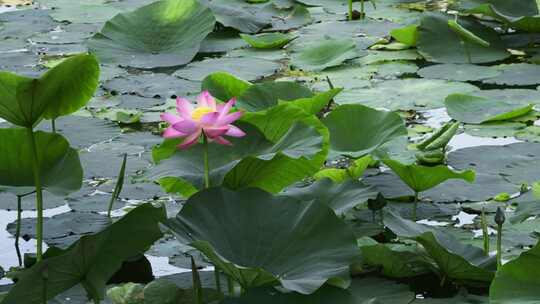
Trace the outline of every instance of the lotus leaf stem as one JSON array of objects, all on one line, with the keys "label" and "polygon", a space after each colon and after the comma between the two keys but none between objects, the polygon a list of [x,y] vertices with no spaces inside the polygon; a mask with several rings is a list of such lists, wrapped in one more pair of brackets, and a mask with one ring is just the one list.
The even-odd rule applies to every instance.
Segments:
[{"label": "lotus leaf stem", "polygon": [[229,275],[227,278],[228,292],[230,296],[234,296],[235,293],[234,288],[234,283],[231,277]]},{"label": "lotus leaf stem", "polygon": [[209,169],[208,152],[208,139],[204,133],[203,135],[203,151],[204,171],[204,177],[205,189],[210,187]]},{"label": "lotus leaf stem", "polygon": [[353,0],[348,0],[348,20],[351,21],[353,17]]},{"label": "lotus leaf stem", "polygon": [[502,265],[502,224],[498,224],[497,229],[497,268],[500,268]]},{"label": "lotus leaf stem", "polygon": [[216,265],[214,268],[215,283],[216,285],[216,290],[220,293],[222,292],[221,283],[220,275],[220,271],[218,267]]},{"label": "lotus leaf stem", "polygon": [[52,119],[51,122],[51,128],[53,133],[56,133],[56,128],[55,119]]},{"label": "lotus leaf stem", "polygon": [[490,242],[489,237],[488,226],[484,208],[482,208],[481,219],[482,230],[483,236],[483,245],[484,251],[486,255],[489,255],[490,249]]},{"label": "lotus leaf stem", "polygon": [[417,219],[417,209],[419,198],[419,193],[417,192],[415,192],[414,197],[414,203],[412,213],[412,217],[413,221],[416,221]]},{"label": "lotus leaf stem", "polygon": [[30,142],[30,146],[32,157],[32,164],[36,197],[37,223],[36,227],[37,247],[36,258],[38,263],[42,260],[43,248],[43,192],[41,183],[40,172],[40,166],[37,151],[35,136],[34,132],[31,128],[27,128],[28,134],[28,138]]}]

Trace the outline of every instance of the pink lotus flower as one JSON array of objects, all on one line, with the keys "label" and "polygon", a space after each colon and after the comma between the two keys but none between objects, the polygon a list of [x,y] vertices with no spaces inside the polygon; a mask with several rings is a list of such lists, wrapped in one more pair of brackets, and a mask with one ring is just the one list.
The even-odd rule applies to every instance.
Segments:
[{"label": "pink lotus flower", "polygon": [[207,91],[203,91],[197,98],[198,103],[195,108],[186,98],[177,98],[177,110],[179,115],[168,113],[161,114],[161,119],[171,124],[163,133],[164,138],[180,138],[185,137],[184,141],[177,147],[181,149],[186,149],[197,143],[201,136],[206,136],[209,141],[224,145],[231,145],[231,143],[222,136],[241,137],[247,135],[241,129],[231,124],[242,116],[242,112],[229,112],[234,105],[237,99],[233,98],[224,104],[217,104],[213,96]]}]

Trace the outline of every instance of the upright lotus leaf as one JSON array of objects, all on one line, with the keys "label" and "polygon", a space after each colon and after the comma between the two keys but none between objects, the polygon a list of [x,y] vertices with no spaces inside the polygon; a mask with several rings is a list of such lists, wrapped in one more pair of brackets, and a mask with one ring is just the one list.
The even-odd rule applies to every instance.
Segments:
[{"label": "upright lotus leaf", "polygon": [[346,213],[358,205],[376,197],[378,193],[374,187],[368,186],[357,180],[348,180],[341,183],[337,183],[328,178],[323,178],[309,185],[303,184],[293,185],[283,190],[280,194],[282,196],[295,198],[302,201],[313,201],[325,204],[331,208],[339,215]]},{"label": "upright lotus leaf", "polygon": [[470,17],[460,18],[459,21],[462,27],[489,43],[488,47],[475,43],[464,40],[462,36],[453,31],[448,25],[448,21],[454,18],[440,13],[430,13],[424,15],[418,30],[418,50],[428,61],[446,63],[484,63],[496,61],[507,58],[510,54],[501,40],[498,33],[494,30],[481,24]]},{"label": "upright lotus leaf", "polygon": [[494,99],[461,94],[452,94],[446,98],[445,103],[448,114],[453,118],[459,121],[472,124],[479,124],[489,122],[510,120],[517,117],[522,116],[532,111],[534,104],[530,104],[514,103],[507,101],[494,100]]},{"label": "upright lotus leaf", "polygon": [[442,280],[449,279],[464,283],[475,285],[485,285],[490,283],[493,278],[496,265],[495,257],[486,255],[481,248],[465,244],[454,238],[451,234],[428,227],[403,218],[391,212],[387,212],[384,217],[384,223],[386,227],[400,237],[412,239],[421,244],[437,266],[437,271]]},{"label": "upright lotus leaf", "polygon": [[313,45],[307,46],[303,50],[296,54],[293,54],[291,61],[291,65],[300,69],[310,71],[320,71],[330,67],[341,65],[344,61],[358,57],[358,53],[356,50],[356,45],[352,39],[327,39],[314,43]]},{"label": "upright lotus leaf", "polygon": [[490,303],[495,304],[530,304],[537,303],[540,296],[540,290],[537,288],[540,284],[540,242],[535,247],[523,253],[517,258],[505,264],[498,270],[490,287]]},{"label": "upright lotus leaf", "polygon": [[358,251],[355,238],[346,224],[326,205],[312,201],[303,201],[286,197],[277,197],[258,189],[247,189],[235,192],[222,188],[210,188],[196,194],[190,198],[175,218],[167,222],[166,226],[172,230],[179,240],[203,252],[212,262],[246,289],[266,285],[280,284],[287,289],[305,294],[313,293],[329,279],[343,276],[349,272],[349,266],[357,257]]},{"label": "upright lotus leaf", "polygon": [[215,19],[210,9],[196,0],[160,0],[127,13],[118,14],[106,23],[100,32],[93,36],[88,42],[89,49],[99,57],[102,62],[147,69],[153,68],[179,66],[189,63],[199,51],[201,43],[213,29],[215,24]]},{"label": "upright lotus leaf", "polygon": [[[72,192],[79,190],[82,184],[83,173],[77,150],[70,147],[68,142],[62,135],[37,131],[35,135],[38,157],[40,161],[40,169],[42,185],[44,189],[54,194],[61,195],[66,195]],[[28,130],[16,128],[0,129],[0,185],[15,187],[34,187],[34,179],[32,163],[33,156],[30,149],[30,140],[27,134]]]},{"label": "upright lotus leaf", "polygon": [[331,149],[334,154],[342,154],[354,157],[359,157],[368,154],[372,152],[385,143],[395,138],[406,135],[407,131],[402,119],[396,112],[379,111],[369,107],[358,104],[351,104],[349,105],[342,105],[330,112],[323,120],[330,132],[330,137]]},{"label": "upright lotus leaf", "polygon": [[473,183],[475,179],[475,172],[472,170],[460,171],[454,171],[448,167],[443,165],[431,167],[413,164],[405,165],[395,160],[387,159],[382,161],[399,176],[403,182],[404,182],[414,191],[418,193],[428,190],[449,179],[461,179],[470,183]]},{"label": "upright lotus leaf", "polygon": [[285,101],[289,101],[304,98],[309,98],[314,96],[314,93],[308,88],[296,82],[290,81],[282,81],[276,82],[270,81],[272,82],[265,82],[253,85],[246,89],[241,96],[239,96],[237,107],[244,110],[252,112],[261,111],[277,105],[280,100]]},{"label": "upright lotus leaf", "polygon": [[393,29],[390,33],[391,36],[396,40],[408,46],[413,47],[417,45],[418,35],[418,26],[417,24],[413,24],[401,28]]},{"label": "upright lotus leaf", "polygon": [[106,283],[121,266],[123,262],[131,258],[135,255],[144,253],[152,244],[162,236],[159,226],[159,222],[165,220],[165,211],[163,207],[157,208],[149,204],[144,204],[131,211],[125,216],[102,231],[92,235],[85,236],[65,250],[54,249],[54,253],[48,252],[44,255],[49,257],[22,272],[17,283],[9,292],[2,304],[43,304],[44,284],[43,276],[46,271],[47,278],[46,286],[48,300],[80,283],[84,286],[90,298],[97,302],[104,297]]},{"label": "upright lotus leaf", "polygon": [[275,33],[265,33],[257,35],[240,34],[241,38],[247,42],[251,47],[259,49],[268,49],[281,48],[290,42],[294,37],[290,35],[277,32]]},{"label": "upright lotus leaf", "polygon": [[87,104],[93,95],[98,85],[99,77],[99,65],[96,58],[92,55],[83,54],[71,57],[60,63],[37,79],[20,76],[7,72],[0,72],[0,117],[16,125],[26,127],[32,127],[43,118],[54,119],[60,116],[71,114]]},{"label": "upright lotus leaf", "polygon": [[[270,192],[278,192],[287,186],[315,172],[322,164],[326,155],[326,135],[309,121],[309,115],[300,109],[292,109],[299,115],[281,116],[282,110],[288,105],[283,105],[266,114],[262,114],[253,120],[259,119],[257,123],[243,124],[238,126],[248,134],[242,138],[231,138],[232,146],[214,145],[209,152],[209,160],[211,184],[215,186],[224,184],[231,188],[259,187]],[[182,179],[181,183],[188,183],[199,189],[203,186],[203,176],[202,145],[195,146],[189,150],[179,151],[176,146],[180,140],[166,140],[163,144],[154,148],[153,159],[159,164],[149,172],[153,178],[174,177]],[[294,118],[299,120],[293,123]]]},{"label": "upright lotus leaf", "polygon": [[237,98],[243,94],[252,84],[235,76],[225,72],[217,72],[209,75],[202,81],[201,88],[202,91],[209,91],[211,95],[225,102],[233,98]]}]

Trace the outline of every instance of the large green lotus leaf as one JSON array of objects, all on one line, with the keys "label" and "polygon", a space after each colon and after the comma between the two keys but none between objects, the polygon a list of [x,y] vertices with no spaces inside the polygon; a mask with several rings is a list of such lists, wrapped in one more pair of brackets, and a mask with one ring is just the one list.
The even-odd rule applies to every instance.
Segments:
[{"label": "large green lotus leaf", "polygon": [[308,71],[320,71],[330,67],[341,65],[345,61],[359,56],[356,50],[356,46],[352,39],[327,39],[312,44],[304,48],[299,53],[293,54],[291,61],[291,66]]},{"label": "large green lotus leaf", "polygon": [[540,295],[538,288],[540,281],[540,243],[530,250],[523,253],[516,259],[505,264],[498,270],[490,288],[490,303],[497,304],[532,304],[538,302]]},{"label": "large green lotus leaf", "polygon": [[431,272],[431,261],[427,255],[416,246],[397,244],[382,244],[378,243],[373,245],[361,246],[362,260],[365,263],[372,266],[381,268],[381,273],[385,276],[391,278],[402,278],[413,277]]},{"label": "large green lotus leaf", "polygon": [[308,8],[302,5],[293,5],[292,7],[283,9],[277,8],[277,5],[266,5],[264,12],[267,13],[272,14],[271,25],[271,29],[275,31],[288,31],[292,29],[297,29],[302,27],[312,22],[313,21],[312,17]]},{"label": "large green lotus leaf", "polygon": [[525,131],[526,127],[526,124],[517,122],[506,122],[491,122],[480,124],[473,125],[471,124],[465,124],[464,129],[465,133],[473,136],[493,138],[498,137],[508,137],[517,136],[518,133]]},{"label": "large green lotus leaf", "polygon": [[514,64],[505,64],[492,67],[499,71],[499,75],[494,76],[486,79],[483,79],[482,82],[490,84],[502,85],[511,86],[527,86],[536,85],[540,83],[539,79],[540,75],[540,66],[535,64],[521,63]]},{"label": "large green lotus leaf", "polygon": [[357,180],[348,180],[341,183],[337,183],[328,178],[323,178],[311,184],[300,183],[291,186],[283,190],[280,194],[281,196],[297,198],[302,201],[313,201],[325,204],[331,208],[338,214],[344,214],[358,205],[376,197],[378,193],[374,187],[368,186]]},{"label": "large green lotus leaf", "polygon": [[99,75],[99,66],[95,57],[91,55],[78,55],[65,60],[44,74],[38,79],[23,77],[7,72],[0,72],[0,117],[18,126],[31,127],[37,123],[41,118],[51,119],[70,114],[76,111],[85,105],[93,95],[98,85]]},{"label": "large green lotus leaf", "polygon": [[425,67],[419,70],[418,73],[422,78],[439,79],[458,81],[476,81],[499,76],[502,72],[494,67],[469,64],[438,64]]},{"label": "large green lotus leaf", "polygon": [[449,95],[455,93],[466,94],[480,90],[475,86],[467,83],[459,82],[454,82],[436,79],[402,79],[390,80],[376,83],[367,88],[357,88],[349,90],[345,90],[335,98],[338,104],[346,104],[357,103],[376,108],[385,108],[391,110],[413,110],[431,109],[443,107],[445,98]]},{"label": "large green lotus leaf", "polygon": [[244,48],[250,45],[240,38],[237,31],[228,29],[222,29],[222,30],[211,32],[201,44],[201,48],[198,53],[214,54],[217,53],[224,53],[229,52],[236,49]]},{"label": "large green lotus leaf", "polygon": [[[34,133],[40,167],[41,182],[44,189],[54,194],[63,195],[76,191],[81,187],[83,174],[78,153],[75,149],[71,148],[65,138],[58,134],[47,133],[39,131]],[[27,130],[23,129],[0,129],[0,184],[5,186],[18,187],[34,187],[33,162],[33,157],[31,151],[31,145]]]},{"label": "large green lotus leaf", "polygon": [[306,87],[296,82],[288,81],[281,81],[279,82],[265,82],[253,85],[246,89],[239,98],[237,105],[240,108],[252,112],[260,111],[277,105],[279,100],[290,101],[302,98],[309,98],[314,96],[313,92]]},{"label": "large green lotus leaf", "polygon": [[509,120],[526,114],[533,110],[533,104],[528,104],[524,105],[517,103],[513,103],[468,95],[460,94],[452,94],[446,98],[445,103],[449,116],[458,121],[473,124],[479,124],[487,122],[502,121]]},{"label": "large green lotus leaf", "polygon": [[452,167],[459,170],[474,166],[476,173],[502,177],[509,182],[519,186],[523,183],[531,184],[536,181],[540,180],[540,173],[536,169],[540,162],[540,144],[532,143],[516,143],[503,146],[481,146],[461,149],[453,152],[448,155],[448,164]]},{"label": "large green lotus leaf", "polygon": [[514,136],[518,139],[529,142],[533,142],[540,143],[540,127],[538,126],[532,125],[534,126],[529,126],[522,129],[514,133]]},{"label": "large green lotus leaf", "polygon": [[181,242],[186,242],[203,252],[213,263],[241,284],[245,289],[279,282],[284,288],[305,294],[313,293],[329,279],[339,277],[349,272],[349,266],[358,256],[356,241],[350,229],[328,206],[317,202],[304,202],[293,198],[277,197],[258,189],[247,189],[235,192],[222,188],[213,188],[199,192],[191,197],[175,219],[169,221],[167,225],[177,236]]},{"label": "large green lotus leaf", "polygon": [[490,47],[486,47],[470,42],[462,42],[462,38],[448,27],[448,20],[455,17],[440,14],[442,13],[431,13],[425,15],[422,19],[419,27],[418,50],[428,61],[446,63],[483,63],[497,61],[507,58],[510,54],[506,49],[496,31],[479,23],[472,18],[459,18],[459,24],[465,28],[489,43]]},{"label": "large green lotus leaf", "polygon": [[211,95],[223,101],[227,101],[233,98],[237,98],[243,94],[252,84],[239,78],[231,74],[224,72],[217,72],[206,76],[202,82],[201,87],[201,91],[209,91]]},{"label": "large green lotus leaf", "polygon": [[54,1],[53,9],[49,13],[52,18],[59,22],[82,23],[100,23],[105,22],[113,17],[117,14],[123,12],[117,8],[102,1],[76,1],[64,0],[62,1]]},{"label": "large green lotus leaf", "polygon": [[[349,155],[353,157],[359,157],[371,153],[385,143],[395,138],[406,135],[407,131],[402,119],[397,113],[384,111],[379,111],[363,105],[355,104],[339,106],[327,115],[323,120],[330,132],[330,140],[332,153],[339,154]],[[362,130],[358,132],[351,132],[351,130]]]},{"label": "large green lotus leaf", "polygon": [[183,68],[176,71],[173,75],[185,79],[195,81],[202,81],[210,74],[218,72],[226,72],[232,74],[241,79],[248,81],[255,81],[272,75],[279,71],[281,67],[279,63],[269,60],[247,57],[222,57],[220,58],[210,58],[200,61],[193,62]]},{"label": "large green lotus leaf", "polygon": [[[149,204],[145,204],[136,208],[101,232],[91,235],[85,236],[65,250],[54,249],[54,253],[49,253],[50,257],[39,262],[27,270],[23,271],[17,283],[10,291],[2,303],[7,304],[25,303],[32,304],[42,304],[44,285],[43,274],[47,274],[47,298],[50,299],[80,283],[84,286],[89,296],[96,302],[104,297],[106,283],[121,266],[123,262],[131,258],[135,255],[144,253],[152,244],[162,236],[158,223],[165,219],[165,210],[161,208],[156,208]],[[126,237],[130,235],[136,235],[136,237]]]},{"label": "large green lotus leaf", "polygon": [[519,103],[525,105],[531,103],[536,104],[540,104],[540,91],[536,90],[528,89],[501,89],[483,90],[477,91],[473,93],[467,94],[470,95],[488,98],[510,102]]},{"label": "large green lotus leaf", "polygon": [[88,41],[88,47],[93,52],[105,63],[110,63],[139,68],[150,68],[180,66],[188,63],[192,60],[199,50],[201,43],[214,27],[215,19],[210,9],[195,0],[161,0],[140,8],[132,12],[118,14],[104,25],[103,29]]},{"label": "large green lotus leaf", "polygon": [[473,183],[475,179],[475,172],[471,170],[461,171],[463,172],[454,171],[448,167],[443,165],[435,166],[431,167],[418,165],[414,164],[406,165],[394,160],[388,159],[382,162],[389,167],[415,192],[422,192],[430,189],[449,179],[461,179],[470,183]]},{"label": "large green lotus leaf", "polygon": [[[251,186],[256,186],[271,192],[278,192],[285,187],[315,172],[323,162],[318,154],[324,151],[324,137],[313,127],[300,122],[292,126],[273,141],[267,139],[264,134],[252,125],[239,123],[239,127],[248,134],[242,138],[231,138],[232,146],[213,145],[209,152],[209,159],[211,184],[215,186],[223,184],[235,189]],[[180,151],[175,147],[181,140],[167,140],[153,151],[154,161],[158,162],[157,166],[151,169],[150,174],[153,178],[172,177],[180,178],[198,188],[202,188],[204,168],[202,158],[203,146],[199,145],[184,151]]]},{"label": "large green lotus leaf", "polygon": [[530,32],[540,32],[540,18],[537,16],[539,12],[538,7],[538,3],[534,0],[525,0],[518,3],[510,3],[506,1],[496,0],[481,1],[479,0],[471,0],[467,1],[460,1],[458,8],[472,14],[481,14],[492,17],[517,29]]},{"label": "large green lotus leaf", "polygon": [[404,219],[388,211],[384,217],[384,224],[393,232],[400,237],[413,239],[421,244],[429,255],[435,262],[442,278],[446,277],[452,280],[474,284],[478,283],[483,284],[489,283],[493,278],[496,264],[494,256],[487,256],[480,248],[470,245],[462,243],[450,234],[445,232]]},{"label": "large green lotus leaf", "polygon": [[196,82],[189,81],[165,74],[157,73],[143,73],[136,75],[127,75],[114,78],[104,83],[103,88],[115,95],[118,94],[128,94],[151,98],[170,98],[174,96],[184,96],[198,92],[200,84]]}]

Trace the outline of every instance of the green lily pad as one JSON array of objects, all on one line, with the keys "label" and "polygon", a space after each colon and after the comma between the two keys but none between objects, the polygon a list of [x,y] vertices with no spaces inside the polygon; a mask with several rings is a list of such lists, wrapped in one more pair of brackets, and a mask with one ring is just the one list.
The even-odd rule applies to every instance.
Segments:
[{"label": "green lily pad", "polygon": [[96,23],[105,22],[113,17],[117,14],[122,12],[122,11],[110,5],[108,5],[102,1],[94,1],[94,3],[75,2],[68,0],[58,1],[54,1],[54,9],[50,11],[51,17],[57,21],[62,22],[66,21],[73,23]]},{"label": "green lily pad", "polygon": [[[39,131],[34,134],[40,166],[39,170],[43,189],[58,195],[64,195],[79,190],[82,184],[82,170],[78,152],[74,149],[70,147],[66,139],[60,135]],[[30,150],[30,140],[26,129],[0,129],[0,173],[0,185],[16,187],[34,187],[33,160],[33,156]]]},{"label": "green lily pad", "polygon": [[376,245],[361,246],[362,257],[362,261],[369,265],[382,268],[381,272],[384,276],[392,278],[402,278],[413,277],[431,272],[430,265],[430,260],[425,253],[424,253],[415,246],[395,244],[374,244]]},{"label": "green lily pad", "polygon": [[506,122],[491,122],[480,124],[474,124],[476,125],[468,124],[464,124],[464,132],[473,136],[486,137],[508,137],[517,136],[518,132],[520,134],[526,128],[526,124],[517,122]]},{"label": "green lily pad", "polygon": [[487,122],[503,121],[524,115],[531,111],[533,108],[533,104],[524,105],[485,98],[461,94],[452,94],[447,97],[445,103],[448,114],[453,118],[462,122],[474,124],[479,124]]},{"label": "green lily pad", "polygon": [[444,63],[483,63],[497,61],[507,58],[510,54],[500,39],[498,33],[494,30],[479,23],[472,18],[466,17],[459,18],[459,23],[465,28],[489,43],[491,45],[486,47],[473,43],[465,41],[448,27],[448,21],[455,17],[445,15],[440,13],[429,13],[424,16],[418,29],[419,33],[417,49],[428,61]]},{"label": "green lily pad", "polygon": [[294,37],[287,34],[279,33],[266,33],[262,34],[256,35],[251,35],[241,34],[240,36],[254,48],[263,49],[267,49],[280,48],[284,46],[290,42]]},{"label": "green lily pad", "polygon": [[345,61],[353,58],[358,57],[355,44],[351,39],[327,39],[306,47],[301,51],[299,53],[293,54],[291,61],[291,66],[308,71],[320,71],[330,67],[341,65]]},{"label": "green lily pad", "polygon": [[356,180],[348,180],[341,183],[337,183],[328,178],[324,178],[318,180],[311,184],[304,184],[302,183],[293,185],[283,190],[279,195],[295,198],[302,201],[313,201],[327,205],[335,211],[339,215],[343,214],[369,199],[374,199],[378,193],[374,187],[370,187]]},{"label": "green lily pad", "polygon": [[281,81],[279,82],[265,82],[253,85],[246,89],[239,97],[237,105],[240,108],[252,112],[261,111],[277,105],[279,101],[290,101],[305,98],[310,98],[314,96],[313,92],[306,87],[296,82]]},{"label": "green lily pad", "polygon": [[[339,219],[329,207],[317,202],[303,202],[292,198],[276,197],[261,190],[251,189],[235,192],[221,188],[212,188],[195,194],[186,204],[175,219],[168,221],[167,225],[175,234],[180,241],[187,243],[201,251],[216,265],[247,289],[279,282],[284,287],[290,290],[305,294],[313,293],[329,279],[341,276],[349,271],[349,266],[357,256],[356,240],[344,222]],[[326,223],[322,227],[316,223]]]},{"label": "green lily pad", "polygon": [[[400,116],[393,112],[380,111],[361,105],[342,105],[330,112],[323,120],[330,132],[330,136],[331,150],[336,154],[340,154],[349,155],[353,157],[359,157],[371,153],[385,143],[397,137],[406,135],[407,131],[403,122]],[[365,132],[351,132],[352,128],[354,130],[365,130]]]},{"label": "green lily pad", "polygon": [[252,81],[273,75],[280,70],[281,65],[273,61],[255,58],[243,57],[224,57],[220,58],[212,58],[194,62],[181,69],[177,70],[173,75],[184,79],[195,81],[202,81],[210,74],[218,72],[224,72],[232,74],[241,79],[248,81]]},{"label": "green lily pad", "polygon": [[150,69],[150,68],[180,66],[189,63],[200,49],[200,44],[214,28],[215,19],[210,9],[194,0],[177,1],[173,0],[161,0],[140,8],[132,12],[118,14],[104,25],[103,29],[88,41],[88,48],[94,53],[105,63],[113,63],[125,66]]},{"label": "green lily pad", "polygon": [[540,75],[540,66],[535,64],[519,63],[514,64],[510,64],[500,65],[493,67],[500,72],[498,76],[490,77],[481,81],[489,84],[503,85],[510,86],[527,86],[536,85],[540,83],[539,79]]},{"label": "green lily pad", "polygon": [[[133,257],[134,254],[142,253],[154,242],[162,236],[158,223],[166,218],[164,208],[156,208],[149,204],[144,204],[133,210],[124,217],[97,234],[85,236],[65,250],[56,249],[47,251],[45,255],[49,257],[37,263],[23,272],[16,285],[12,288],[4,299],[2,304],[13,304],[18,303],[39,304],[43,303],[43,295],[44,285],[43,274],[47,274],[47,299],[52,299],[57,295],[72,288],[77,284],[82,283],[89,297],[96,302],[104,298],[106,284],[113,274],[121,267],[123,262]],[[126,235],[138,235],[129,242],[126,242]]]},{"label": "green lily pad", "polygon": [[227,27],[233,28],[243,33],[256,33],[258,32],[271,23],[271,15],[262,13],[259,5],[251,5],[242,0],[216,0],[209,2],[209,6],[215,16],[217,22]]},{"label": "green lily pad", "polygon": [[271,29],[279,31],[288,31],[292,29],[297,29],[302,27],[314,21],[308,8],[302,5],[294,5],[289,8],[281,9],[276,7],[276,2],[274,1],[274,5],[270,5],[265,7],[265,12],[272,14],[271,23]]},{"label": "green lily pad", "polygon": [[538,243],[535,247],[523,253],[516,259],[507,263],[500,268],[497,273],[490,288],[490,303],[497,304],[531,304],[537,301],[539,296],[538,286],[540,275],[539,269],[537,266],[540,262],[540,246]]},{"label": "green lily pad", "polygon": [[209,75],[204,79],[201,85],[201,89],[202,91],[206,90],[210,92],[212,96],[213,96],[223,101],[227,101],[232,98],[241,96],[252,84],[244,80],[240,79],[233,75],[225,72],[217,72]]},{"label": "green lily pad", "polygon": [[539,126],[533,125],[535,126],[529,126],[518,131],[514,134],[517,139],[524,140],[524,141],[540,143],[540,126]]},{"label": "green lily pad", "polygon": [[343,104],[358,103],[376,108],[385,108],[389,110],[433,109],[443,107],[445,98],[451,94],[458,93],[465,94],[477,91],[477,87],[467,83],[457,82],[453,82],[435,79],[399,79],[397,80],[390,80],[377,83],[368,88],[360,88],[349,90],[344,90],[341,94],[336,97],[336,103]]},{"label": "green lily pad", "polygon": [[439,64],[426,67],[419,70],[418,73],[422,78],[441,79],[459,81],[476,81],[495,77],[501,74],[501,71],[492,67],[467,64]]},{"label": "green lily pad", "polygon": [[102,87],[113,94],[135,94],[142,97],[155,98],[170,98],[174,96],[184,96],[198,92],[200,85],[198,82],[193,82],[164,74],[154,73],[144,73],[144,74],[124,76],[114,78],[104,83]]}]

